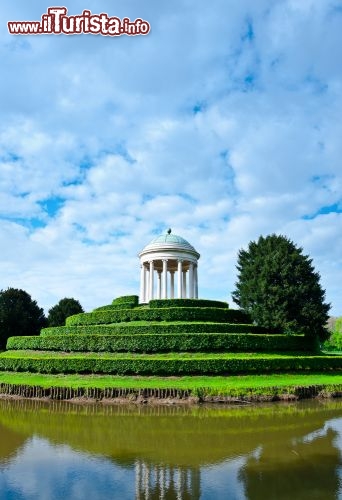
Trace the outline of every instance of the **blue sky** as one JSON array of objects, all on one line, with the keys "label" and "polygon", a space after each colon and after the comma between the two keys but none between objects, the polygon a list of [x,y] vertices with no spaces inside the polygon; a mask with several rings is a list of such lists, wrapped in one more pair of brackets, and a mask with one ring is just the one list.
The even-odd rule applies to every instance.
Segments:
[{"label": "blue sky", "polygon": [[334,315],[342,315],[342,167],[342,0],[213,0],[209,3],[190,0],[163,2],[156,0],[74,0],[64,4],[71,15],[79,14],[85,9],[118,17],[141,18],[150,22],[151,30],[147,36],[106,37],[90,35],[12,36],[7,31],[7,20],[39,20],[51,4],[42,0],[33,2],[2,0],[0,10],[0,242],[0,288],[16,287],[25,289],[46,310],[65,296],[78,298],[86,310],[111,302],[114,296],[139,293],[139,265],[137,253],[157,234],[171,228],[186,239],[202,254],[199,264],[199,296],[230,301],[236,278],[237,251],[262,234],[285,234],[313,258]]}]

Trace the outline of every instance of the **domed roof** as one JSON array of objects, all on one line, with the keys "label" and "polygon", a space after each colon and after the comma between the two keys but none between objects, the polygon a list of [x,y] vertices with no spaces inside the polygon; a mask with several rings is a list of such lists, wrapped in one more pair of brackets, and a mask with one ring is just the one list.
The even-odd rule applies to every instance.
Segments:
[{"label": "domed roof", "polygon": [[141,253],[145,253],[147,251],[151,251],[161,249],[179,249],[186,250],[197,253],[194,247],[186,240],[182,237],[176,234],[172,234],[170,228],[166,234],[159,235],[155,238],[147,245],[143,249]]}]

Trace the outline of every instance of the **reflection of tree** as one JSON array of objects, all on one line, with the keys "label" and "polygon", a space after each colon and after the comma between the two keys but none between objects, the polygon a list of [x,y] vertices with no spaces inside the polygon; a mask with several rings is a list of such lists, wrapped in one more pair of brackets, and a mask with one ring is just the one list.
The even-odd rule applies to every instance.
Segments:
[{"label": "reflection of tree", "polygon": [[1,435],[0,444],[0,465],[8,460],[10,456],[16,455],[18,449],[23,445],[26,440],[26,437],[24,437],[18,433],[5,427],[0,424],[0,437]]},{"label": "reflection of tree", "polygon": [[[293,405],[275,405],[240,407],[130,407],[125,405],[119,406],[76,406],[70,403],[18,400],[14,401],[0,400],[0,424],[28,438],[33,435],[43,437],[56,444],[66,444],[77,450],[106,456],[119,465],[131,467],[137,458],[157,464],[163,463],[175,466],[196,467],[219,462],[242,455],[249,456],[252,451],[261,445],[268,447],[281,435],[284,442],[296,439],[323,427],[326,420],[341,416],[341,401],[324,402],[318,409],[317,404]],[[160,445],[167,442],[167,446]]]},{"label": "reflection of tree", "polygon": [[200,474],[199,469],[170,467],[158,465],[150,465],[143,461],[137,460],[135,466],[135,473],[136,500],[170,500],[174,499],[185,500],[198,500],[200,497]]},{"label": "reflection of tree", "polygon": [[340,453],[334,442],[337,432],[328,428],[324,436],[316,437],[310,441],[306,440],[295,442],[289,441],[285,442],[280,437],[271,444],[264,447],[259,455],[248,458],[246,464],[240,472],[239,479],[243,481],[246,497],[250,500],[268,499],[287,500],[320,499],[329,500],[337,499],[339,487],[338,469],[342,464]]}]

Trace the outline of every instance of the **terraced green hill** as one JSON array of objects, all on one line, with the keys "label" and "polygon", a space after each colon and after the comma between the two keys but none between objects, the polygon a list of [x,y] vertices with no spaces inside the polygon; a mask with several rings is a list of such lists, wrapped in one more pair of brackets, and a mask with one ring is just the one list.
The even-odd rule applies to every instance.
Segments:
[{"label": "terraced green hill", "polygon": [[64,327],[44,328],[39,336],[9,338],[6,352],[0,354],[0,370],[40,372],[45,373],[90,373],[159,375],[218,374],[307,370],[320,371],[342,368],[342,357],[321,355],[316,352],[314,339],[300,335],[284,335],[276,332],[269,333],[249,323],[249,319],[242,311],[229,309],[228,304],[223,302],[194,299],[151,300],[148,305],[138,305],[138,296],[125,296],[114,300],[112,304],[98,308],[90,313],[84,313],[69,317]]}]

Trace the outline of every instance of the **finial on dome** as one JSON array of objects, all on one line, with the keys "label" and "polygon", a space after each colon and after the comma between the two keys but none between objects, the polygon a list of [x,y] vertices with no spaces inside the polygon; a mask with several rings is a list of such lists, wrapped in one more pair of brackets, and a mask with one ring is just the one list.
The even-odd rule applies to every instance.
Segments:
[{"label": "finial on dome", "polygon": [[167,234],[169,234],[170,235],[172,231],[170,227],[167,232]]}]

